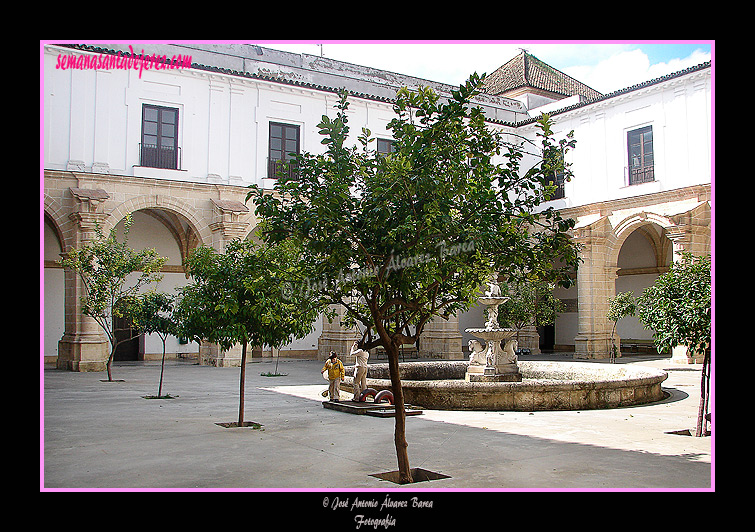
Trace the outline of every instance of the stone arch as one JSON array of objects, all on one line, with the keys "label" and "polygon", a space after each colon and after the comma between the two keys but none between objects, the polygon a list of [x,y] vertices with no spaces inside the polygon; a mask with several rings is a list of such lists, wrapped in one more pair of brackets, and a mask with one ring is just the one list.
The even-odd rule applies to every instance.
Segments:
[{"label": "stone arch", "polygon": [[[173,239],[178,248],[180,259],[177,255],[171,254],[172,259],[163,267],[159,290],[172,293],[175,288],[183,285],[188,277],[183,267],[184,260],[193,248],[212,242],[212,232],[204,213],[197,210],[186,201],[167,195],[158,194],[137,196],[130,198],[109,211],[108,216],[102,223],[103,233],[107,234],[119,226],[128,215],[138,213],[160,224]],[[120,345],[115,355],[117,360],[148,360],[159,350],[155,336],[142,333],[132,341]],[[196,354],[195,348],[185,342],[181,343],[177,338],[168,338],[169,352],[173,353]],[[153,237],[160,238],[152,232],[143,233],[138,231],[137,235]],[[136,229],[141,226],[137,224]]]},{"label": "stone arch", "polygon": [[673,246],[664,229],[655,223],[648,223],[636,227],[623,241],[619,249],[617,266],[620,272],[627,269],[648,268],[666,268],[671,264]]},{"label": "stone arch", "polygon": [[44,220],[50,223],[51,228],[54,230],[60,243],[62,252],[65,253],[73,246],[72,239],[76,229],[69,218],[65,213],[63,206],[54,198],[45,193],[44,198]]},{"label": "stone arch", "polygon": [[258,245],[262,243],[262,238],[260,232],[261,230],[259,225],[255,225],[250,228],[245,237],[245,240],[250,240]]},{"label": "stone arch", "polygon": [[608,248],[607,264],[614,268],[618,268],[618,258],[622,247],[627,238],[637,230],[642,230],[651,241],[655,247],[658,254],[663,255],[666,251],[666,246],[670,245],[670,242],[664,242],[662,236],[655,231],[650,231],[649,228],[654,225],[659,227],[664,231],[676,225],[667,217],[653,213],[644,211],[632,215],[622,220],[614,226]]},{"label": "stone arch", "polygon": [[49,229],[57,241],[59,248],[58,253],[65,253],[70,247],[64,236],[65,232],[71,224],[70,220],[63,213],[62,205],[54,199],[45,194],[44,198],[43,223],[41,238],[45,247],[43,253],[43,284],[45,296],[41,305],[45,315],[42,333],[43,338],[42,345],[44,362],[56,362],[58,353],[58,341],[65,332],[65,271],[52,261],[60,260],[62,256],[53,257],[47,247],[46,236]]},{"label": "stone arch", "polygon": [[[644,290],[654,282],[655,278],[666,271],[672,259],[673,244],[667,232],[677,226],[669,217],[645,211],[623,218],[615,227],[613,231],[614,238],[612,247],[608,251],[610,263],[616,267],[615,293],[630,291],[638,298]],[[636,316],[627,316],[616,324],[616,334],[622,341],[621,351],[646,353],[653,349],[652,332],[643,325]]]},{"label": "stone arch", "polygon": [[[212,241],[212,233],[208,223],[199,216],[191,206],[180,200],[168,195],[151,195],[134,197],[124,202],[111,211],[110,215],[104,224],[103,232],[107,233],[130,213],[135,211],[152,209],[169,213],[169,216],[180,216],[188,223],[192,233],[198,238],[198,245],[209,245]],[[174,232],[174,236],[181,242],[182,237]]]}]

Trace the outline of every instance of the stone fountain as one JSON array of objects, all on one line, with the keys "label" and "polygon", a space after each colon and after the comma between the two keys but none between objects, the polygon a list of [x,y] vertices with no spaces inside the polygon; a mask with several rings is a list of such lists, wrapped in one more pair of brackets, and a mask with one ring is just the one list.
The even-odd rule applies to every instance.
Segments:
[{"label": "stone fountain", "polygon": [[[517,342],[512,338],[516,330],[507,328],[501,328],[498,321],[498,306],[510,299],[502,295],[495,274],[488,284],[488,288],[479,299],[480,303],[487,306],[487,319],[484,328],[469,328],[465,331],[484,341],[484,347],[479,340],[470,340],[469,345],[470,356],[469,364],[465,377],[466,382],[522,382],[522,376],[518,366],[516,352]],[[502,340],[506,344],[501,346]]]},{"label": "stone fountain", "polygon": [[[509,298],[502,296],[497,283],[493,280],[479,301],[487,307],[487,321],[484,328],[471,328],[465,330],[485,342],[485,346],[478,340],[470,341],[470,360],[417,362],[405,362],[398,364],[405,403],[428,409],[453,410],[509,411],[578,410],[616,408],[650,403],[665,399],[668,395],[660,385],[669,375],[663,370],[620,364],[599,364],[579,362],[517,361],[516,351],[515,330],[500,327],[498,321],[498,306]],[[392,389],[389,364],[370,364],[366,386],[378,392]],[[353,390],[353,365],[346,368],[346,377],[341,389]]]}]

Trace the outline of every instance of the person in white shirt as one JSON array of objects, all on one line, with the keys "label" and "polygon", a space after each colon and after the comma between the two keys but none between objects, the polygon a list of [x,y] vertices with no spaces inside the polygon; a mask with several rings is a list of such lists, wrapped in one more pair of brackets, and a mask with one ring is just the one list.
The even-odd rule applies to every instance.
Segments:
[{"label": "person in white shirt", "polygon": [[360,349],[356,340],[352,346],[350,354],[356,357],[355,361],[355,365],[353,390],[354,392],[353,401],[358,401],[360,394],[367,388],[366,383],[366,377],[368,366],[367,360],[368,361],[369,354],[366,350]]}]

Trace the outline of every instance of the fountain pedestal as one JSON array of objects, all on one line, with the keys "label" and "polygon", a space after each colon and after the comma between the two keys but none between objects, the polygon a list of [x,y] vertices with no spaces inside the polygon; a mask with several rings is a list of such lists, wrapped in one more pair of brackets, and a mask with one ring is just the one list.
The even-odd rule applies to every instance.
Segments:
[{"label": "fountain pedestal", "polygon": [[[522,377],[517,362],[515,351],[517,342],[512,338],[516,330],[505,328],[501,328],[498,321],[498,306],[510,298],[502,296],[496,281],[489,283],[489,289],[479,301],[487,307],[487,321],[484,328],[467,328],[466,332],[485,341],[484,348],[478,340],[469,341],[470,363],[464,379],[469,382],[522,382]],[[505,347],[501,346],[501,341],[505,341]]]},{"label": "fountain pedestal", "polygon": [[[473,354],[470,358],[470,364],[465,375],[465,380],[469,382],[522,382],[522,376],[517,363],[515,352],[517,342],[512,338],[516,332],[511,329],[476,329],[472,328],[465,331],[486,341],[486,345],[483,351],[485,363],[482,365],[482,357],[477,349],[476,361],[471,359],[475,356],[474,340],[470,342],[470,350]],[[501,348],[501,341],[505,341],[505,348]]]}]

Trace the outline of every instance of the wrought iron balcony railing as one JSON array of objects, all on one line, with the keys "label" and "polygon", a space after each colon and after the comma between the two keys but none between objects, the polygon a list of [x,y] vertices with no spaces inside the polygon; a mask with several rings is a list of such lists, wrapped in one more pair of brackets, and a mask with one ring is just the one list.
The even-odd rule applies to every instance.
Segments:
[{"label": "wrought iron balcony railing", "polygon": [[628,185],[632,185],[654,181],[654,166],[652,165],[638,166],[634,166],[628,167]]},{"label": "wrought iron balcony railing", "polygon": [[169,169],[181,170],[181,147],[160,147],[156,145],[144,144],[139,143],[140,162],[140,166]]},{"label": "wrought iron balcony railing", "polygon": [[565,198],[564,173],[556,174],[555,179],[551,176],[547,181],[548,184],[556,187],[554,194],[546,199],[550,200],[561,199]]},{"label": "wrought iron balcony railing", "polygon": [[283,177],[291,179],[296,179],[298,176],[298,170],[295,160],[274,160],[268,159],[268,178],[277,179]]}]

